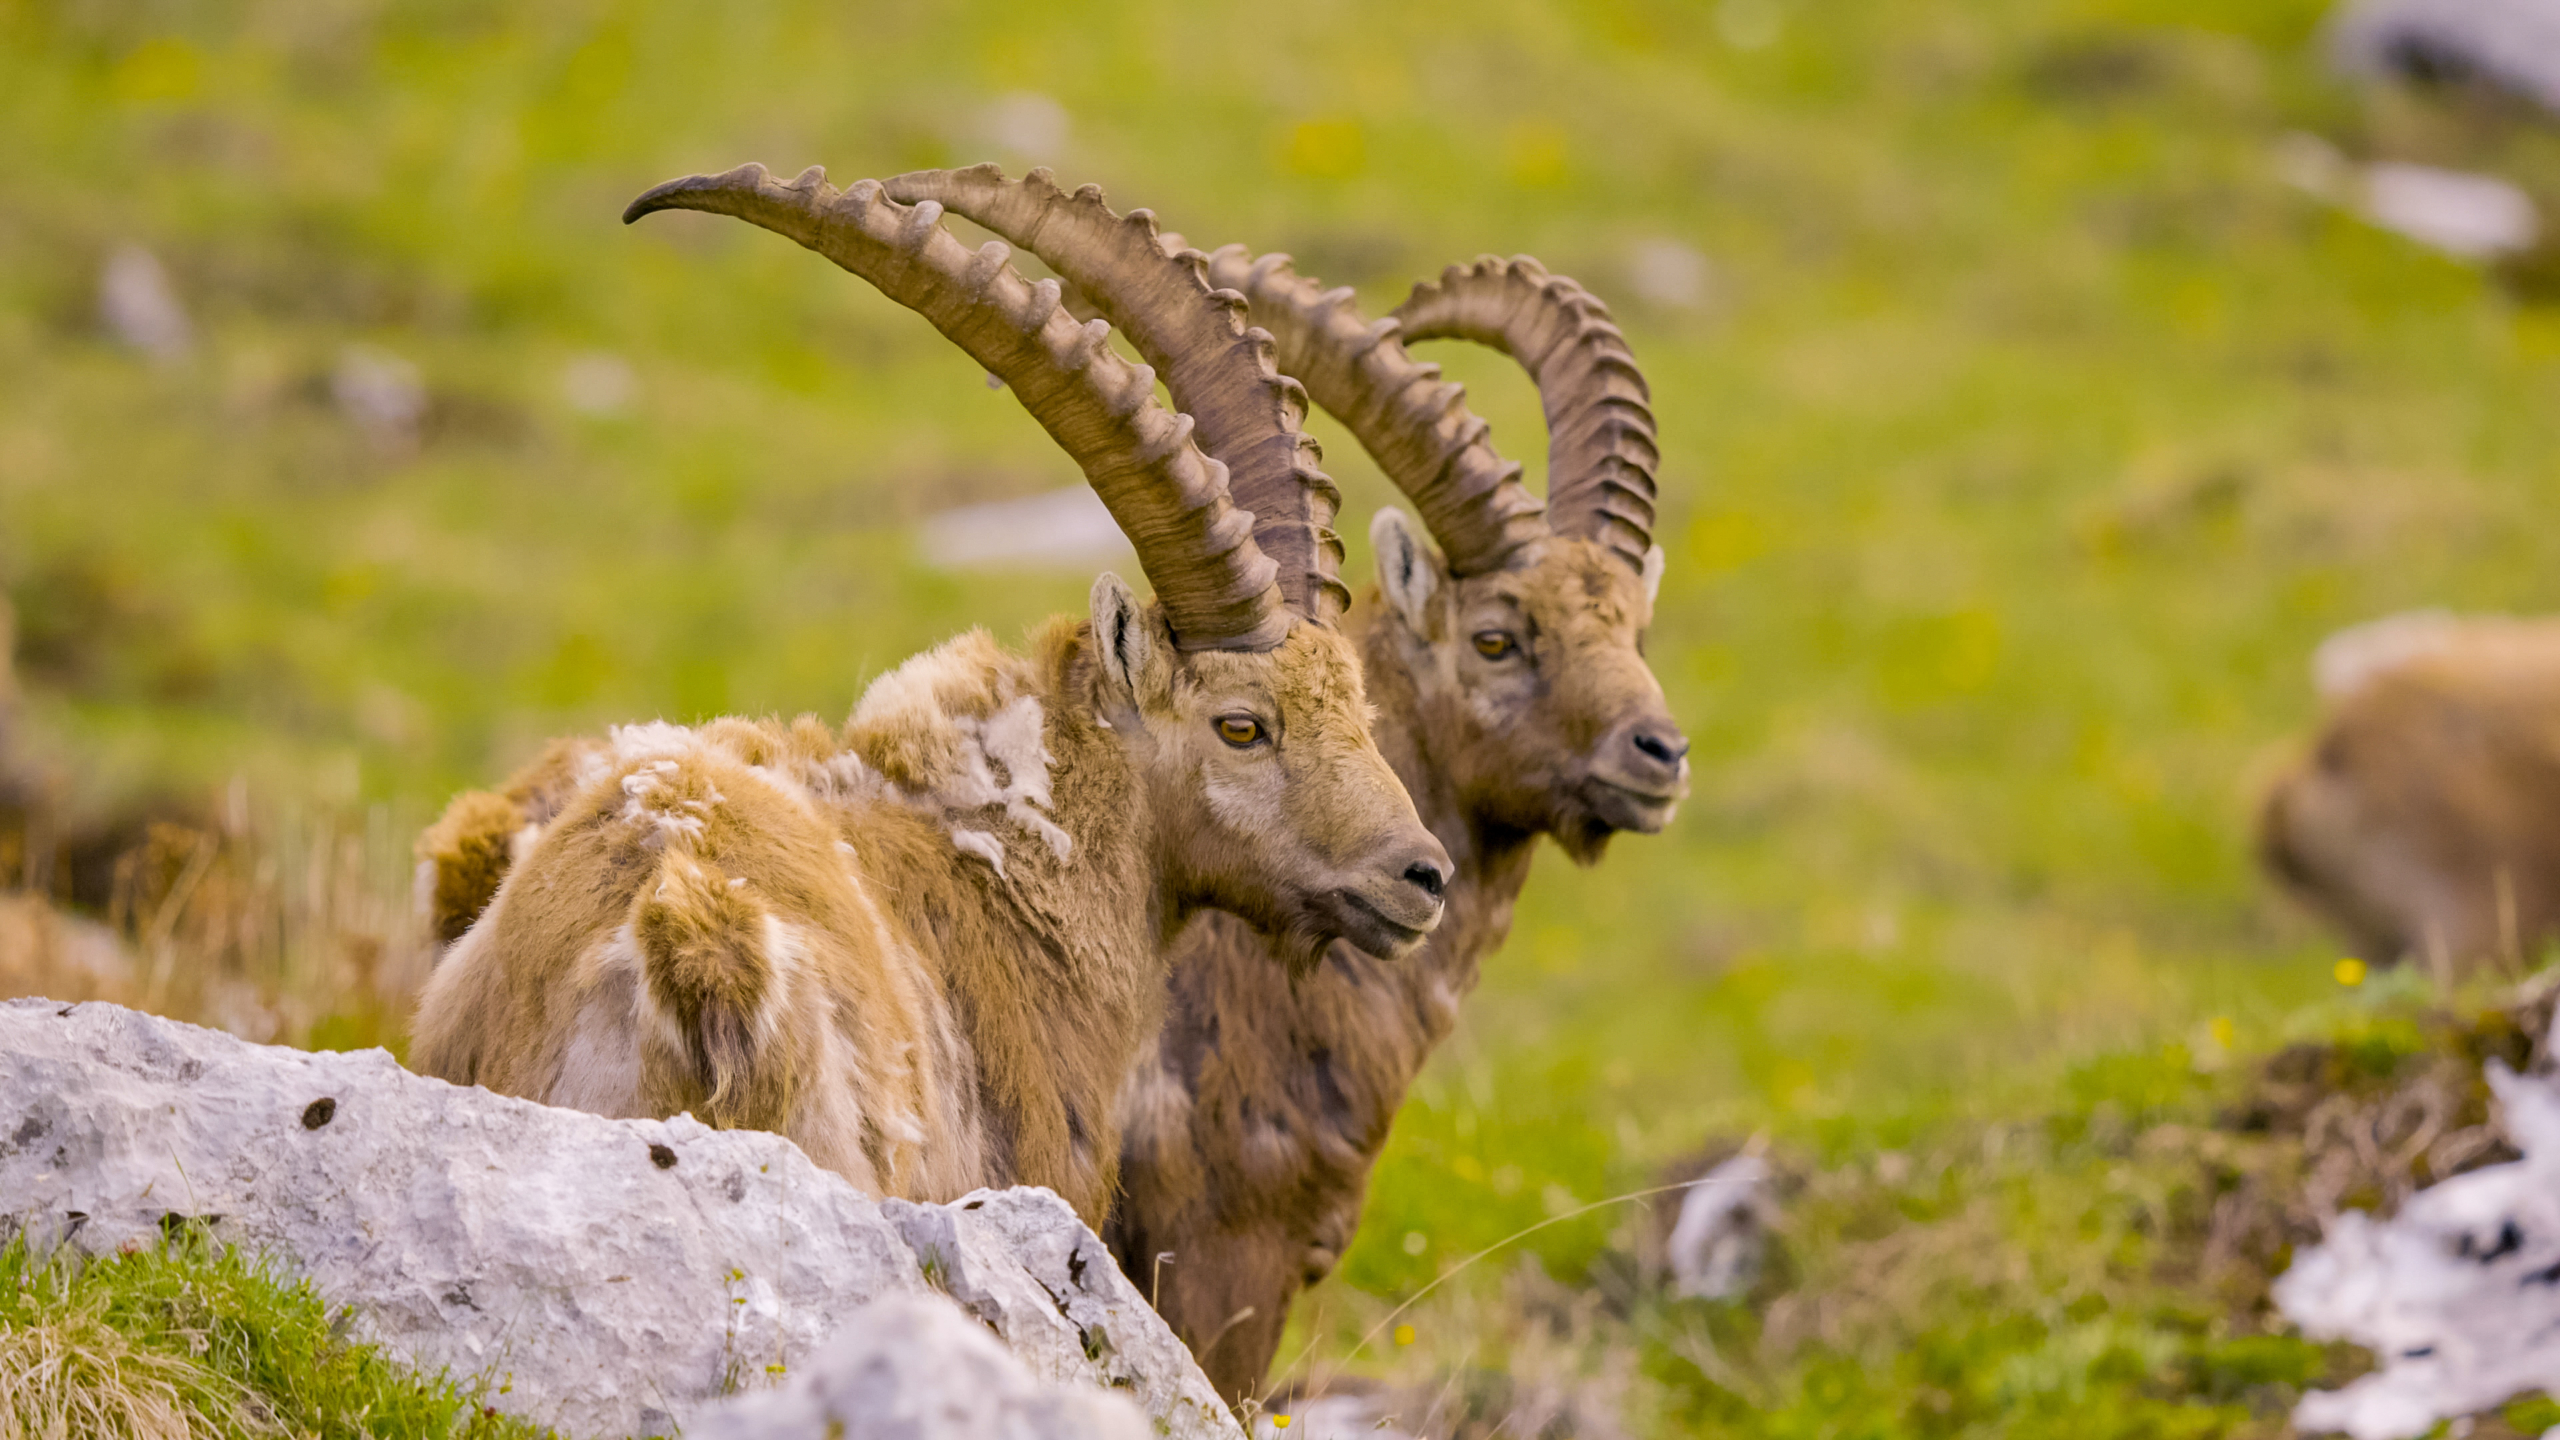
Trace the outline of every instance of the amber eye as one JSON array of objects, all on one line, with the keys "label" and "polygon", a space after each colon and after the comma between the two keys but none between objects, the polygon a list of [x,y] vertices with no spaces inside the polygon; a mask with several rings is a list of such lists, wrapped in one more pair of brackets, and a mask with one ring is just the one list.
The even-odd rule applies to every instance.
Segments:
[{"label": "amber eye", "polygon": [[1508,632],[1497,630],[1478,631],[1472,638],[1475,649],[1485,658],[1498,660],[1513,654],[1518,648],[1515,638]]},{"label": "amber eye", "polygon": [[1260,722],[1248,715],[1237,714],[1220,717],[1216,723],[1218,734],[1225,743],[1240,749],[1251,746],[1263,738],[1264,731]]}]

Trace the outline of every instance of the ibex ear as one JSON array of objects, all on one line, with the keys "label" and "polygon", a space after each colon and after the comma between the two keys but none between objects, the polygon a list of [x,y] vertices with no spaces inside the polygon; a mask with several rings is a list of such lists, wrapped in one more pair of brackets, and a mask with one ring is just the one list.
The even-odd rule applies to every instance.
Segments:
[{"label": "ibex ear", "polygon": [[1126,583],[1113,573],[1098,576],[1090,595],[1090,612],[1096,656],[1112,704],[1138,710],[1143,698],[1170,691],[1164,642],[1155,619],[1142,607]]},{"label": "ibex ear", "polygon": [[1664,550],[1659,544],[1649,547],[1644,557],[1640,573],[1649,606],[1656,601],[1667,563]]},{"label": "ibex ear", "polygon": [[1426,642],[1433,638],[1432,601],[1444,578],[1441,562],[1415,531],[1413,524],[1399,509],[1383,507],[1373,519],[1370,536],[1375,551],[1380,589],[1412,635]]}]

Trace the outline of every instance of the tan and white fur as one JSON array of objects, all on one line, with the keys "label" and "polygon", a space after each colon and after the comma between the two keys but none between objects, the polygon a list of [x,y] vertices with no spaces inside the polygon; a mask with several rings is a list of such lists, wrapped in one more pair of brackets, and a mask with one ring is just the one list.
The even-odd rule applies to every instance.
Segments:
[{"label": "tan and white fur", "polygon": [[1107,1211],[1119,1151],[1114,1096],[1162,1006],[1166,945],[1196,910],[1213,905],[1248,918],[1301,958],[1345,934],[1384,954],[1408,952],[1437,921],[1448,862],[1377,751],[1353,646],[1334,629],[1303,620],[1270,652],[1178,649],[1159,611],[1108,575],[1095,586],[1090,623],[1051,621],[1019,656],[972,631],[874,682],[841,729],[811,719],[638,726],[550,751],[502,797],[464,796],[425,842],[425,884],[459,934],[421,1002],[411,1060],[424,1073],[608,1115],[673,1115],[789,1134],[820,1163],[875,1194],[944,1199],[980,1185],[1046,1184],[1098,1225]]}]

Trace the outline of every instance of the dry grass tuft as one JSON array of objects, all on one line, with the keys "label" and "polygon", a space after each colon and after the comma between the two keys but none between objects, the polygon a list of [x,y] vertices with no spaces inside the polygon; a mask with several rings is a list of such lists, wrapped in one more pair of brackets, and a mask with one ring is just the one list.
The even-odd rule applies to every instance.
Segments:
[{"label": "dry grass tuft", "polygon": [[[186,1440],[281,1433],[271,1424],[258,1424],[239,1385],[187,1357],[141,1349],[107,1322],[108,1293],[97,1291],[84,1295],[66,1294],[58,1311],[42,1319],[0,1325],[0,1440]],[[30,1278],[38,1285],[59,1273],[50,1268]]]},{"label": "dry grass tuft", "polygon": [[413,909],[409,880],[411,827],[381,807],[357,817],[300,809],[196,823],[155,820],[136,824],[112,860],[93,920],[64,907],[65,896],[0,889],[0,998],[39,994],[68,1001],[105,1000],[224,1030],[256,1042],[334,1049],[400,1044],[410,1001],[431,967],[433,947]]}]

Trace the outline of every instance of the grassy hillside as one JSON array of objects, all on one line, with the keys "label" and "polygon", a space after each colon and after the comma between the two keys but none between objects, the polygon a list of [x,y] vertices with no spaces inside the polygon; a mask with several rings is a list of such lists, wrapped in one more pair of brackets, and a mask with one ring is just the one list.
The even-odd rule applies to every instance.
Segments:
[{"label": "grassy hillside", "polygon": [[[2491,105],[2344,89],[2321,67],[2310,0],[1606,3],[1287,7],[590,3],[0,4],[0,575],[19,611],[35,723],[92,794],[249,795],[284,814],[373,815],[386,854],[455,787],[500,775],[547,733],[654,715],[845,710],[868,676],[964,624],[1008,634],[1082,600],[1089,574],[942,575],[917,560],[911,522],[939,507],[1072,484],[1073,471],[1010,399],[914,317],[775,237],[702,216],[619,225],[623,202],[666,176],[754,159],[854,176],[992,157],[1097,182],[1199,241],[1282,249],[1380,309],[1448,260],[1530,251],[1612,299],[1651,375],[1662,425],[1669,576],[1650,652],[1698,753],[1696,798],[1669,835],[1625,841],[1588,873],[1548,856],[1464,1029],[1407,1112],[1329,1314],[1364,1314],[1515,1229],[1633,1187],[1709,1139],[1763,1133],[1819,1158],[1868,1156],[2069,1101],[2068,1076],[2176,1073],[2322,1025],[2336,952],[2252,875],[2245,834],[2253,784],[2310,713],[2306,653],[2332,627],[2405,607],[2547,610],[2560,564],[2560,315],[2529,272],[2504,278],[2430,254],[2288,187],[2273,153],[2295,131],[2372,154],[2492,166],[2560,200],[2556,132]],[[113,345],[95,318],[100,265],[126,242],[158,254],[197,327],[191,356],[158,364]],[[369,439],[330,398],[351,343],[414,363],[430,398],[413,436]],[[1439,345],[1510,454],[1540,466],[1535,395],[1499,358]],[[1614,1209],[1539,1232],[1524,1248],[1576,1284],[1623,1221]],[[1340,432],[1318,421],[1356,536],[1389,490]],[[622,407],[575,403],[571,377],[623,365],[634,388]]]}]

